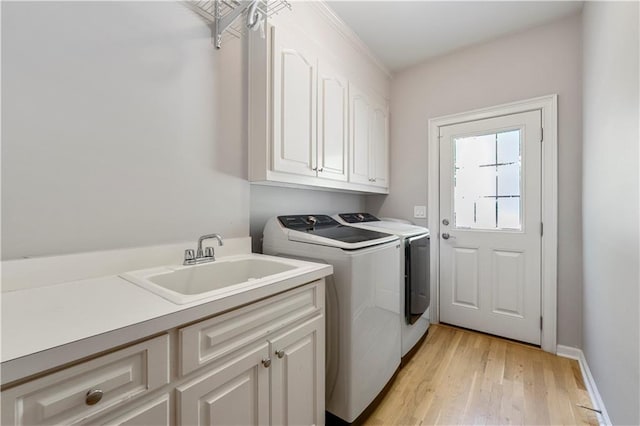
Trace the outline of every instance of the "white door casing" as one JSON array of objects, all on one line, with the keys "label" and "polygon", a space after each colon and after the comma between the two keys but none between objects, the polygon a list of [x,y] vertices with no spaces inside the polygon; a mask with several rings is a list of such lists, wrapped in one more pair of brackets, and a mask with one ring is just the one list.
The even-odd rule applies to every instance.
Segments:
[{"label": "white door casing", "polygon": [[[440,239],[441,233],[446,232],[442,227],[440,213],[440,128],[455,124],[536,110],[541,114],[543,136],[541,146],[542,175],[541,180],[541,211],[544,230],[541,241],[541,325],[541,349],[555,354],[557,342],[557,235],[557,185],[558,177],[557,166],[557,95],[549,95],[530,99],[429,119],[428,159],[429,163],[428,196],[428,224],[432,237]],[[434,302],[431,307],[431,323],[438,323],[441,317],[439,304],[440,296],[440,247],[434,242],[431,247],[430,267],[431,281],[431,297]]]},{"label": "white door casing", "polygon": [[440,215],[441,219],[440,258],[440,321],[534,344],[540,344],[540,281],[541,213],[540,208],[541,186],[541,124],[540,111],[532,111],[440,127]]}]

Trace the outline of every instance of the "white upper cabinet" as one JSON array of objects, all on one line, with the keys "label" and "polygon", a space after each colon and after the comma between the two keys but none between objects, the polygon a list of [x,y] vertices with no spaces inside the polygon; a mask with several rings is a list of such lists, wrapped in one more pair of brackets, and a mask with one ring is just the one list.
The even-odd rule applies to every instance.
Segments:
[{"label": "white upper cabinet", "polygon": [[388,110],[386,104],[370,93],[356,89],[346,76],[353,78],[352,58],[338,58],[317,45],[306,34],[293,29],[272,26],[265,40],[255,33],[249,33],[249,181],[378,193],[388,193]]},{"label": "white upper cabinet", "polygon": [[366,93],[351,83],[349,87],[350,99],[350,148],[349,181],[355,183],[369,185],[388,189],[388,152],[389,148],[388,129],[389,117],[388,108],[385,102],[377,99],[375,95]]},{"label": "white upper cabinet", "polygon": [[370,137],[371,165],[370,167],[371,185],[388,188],[389,162],[389,118],[388,107],[385,102],[381,101],[376,102],[374,101],[371,108]]},{"label": "white upper cabinet", "polygon": [[318,177],[343,181],[347,181],[348,131],[348,84],[346,79],[325,62],[320,61],[318,69],[318,128],[317,161]]},{"label": "white upper cabinet", "polygon": [[316,156],[316,88],[317,60],[301,40],[287,33],[273,31],[273,38],[273,159],[273,170],[309,176],[316,176],[317,165]]},{"label": "white upper cabinet", "polygon": [[370,172],[371,166],[370,133],[371,128],[370,121],[372,110],[370,101],[367,95],[352,84],[349,86],[350,100],[350,154],[349,181],[354,183],[371,184],[372,181]]}]

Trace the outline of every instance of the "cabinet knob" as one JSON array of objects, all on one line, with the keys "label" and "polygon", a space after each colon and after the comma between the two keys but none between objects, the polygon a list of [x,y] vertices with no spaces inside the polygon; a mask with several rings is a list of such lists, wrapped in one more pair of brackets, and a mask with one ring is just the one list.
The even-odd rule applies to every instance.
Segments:
[{"label": "cabinet knob", "polygon": [[262,362],[263,366],[266,368],[270,367],[271,363],[271,359],[263,359]]},{"label": "cabinet knob", "polygon": [[320,172],[324,171],[323,170],[323,167],[321,167],[317,170]]},{"label": "cabinet knob", "polygon": [[87,405],[91,406],[96,404],[102,399],[103,395],[103,391],[100,389],[92,389],[87,392],[85,402]]},{"label": "cabinet knob", "polygon": [[278,358],[283,358],[285,354],[285,351],[284,350],[280,350],[275,352]]}]

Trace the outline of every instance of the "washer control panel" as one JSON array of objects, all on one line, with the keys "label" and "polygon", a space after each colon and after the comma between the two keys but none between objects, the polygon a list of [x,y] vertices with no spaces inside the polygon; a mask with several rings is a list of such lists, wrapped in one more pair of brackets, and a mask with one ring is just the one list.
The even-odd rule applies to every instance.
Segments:
[{"label": "washer control panel", "polygon": [[338,216],[348,223],[359,223],[368,222],[381,221],[371,214],[367,213],[343,213]]},{"label": "washer control panel", "polygon": [[313,229],[313,228],[333,226],[333,227],[341,225],[328,215],[289,215],[285,216],[278,216],[278,219],[283,226],[290,229],[301,230]]}]

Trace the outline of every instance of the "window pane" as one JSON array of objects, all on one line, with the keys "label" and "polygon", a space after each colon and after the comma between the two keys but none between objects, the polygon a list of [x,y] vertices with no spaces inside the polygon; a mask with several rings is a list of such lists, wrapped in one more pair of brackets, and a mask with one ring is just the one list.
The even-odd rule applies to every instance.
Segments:
[{"label": "window pane", "polygon": [[498,228],[505,229],[521,229],[520,218],[520,197],[516,198],[502,198],[498,199]]},{"label": "window pane", "polygon": [[476,201],[476,220],[474,224],[473,228],[494,229],[496,228],[496,198],[482,198]]},{"label": "window pane", "polygon": [[497,195],[504,196],[520,196],[520,167],[519,163],[514,164],[498,166],[498,188]]},{"label": "window pane", "polygon": [[497,163],[505,163],[520,162],[520,130],[512,130],[512,131],[497,133]]},{"label": "window pane", "polygon": [[456,208],[455,213],[455,222],[457,227],[470,228],[475,225],[475,200],[469,198],[461,197],[456,196],[455,203]]},{"label": "window pane", "polygon": [[520,211],[521,207],[521,188],[520,129],[502,132],[458,138],[454,139],[454,223],[456,227],[476,229],[521,229]]},{"label": "window pane", "polygon": [[495,134],[475,136],[455,139],[455,146],[456,144],[455,155],[456,167],[461,168],[472,167],[484,164],[490,164],[494,162],[496,153],[495,140]]}]

